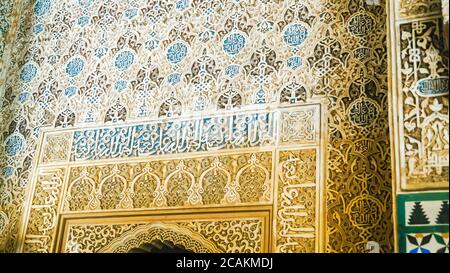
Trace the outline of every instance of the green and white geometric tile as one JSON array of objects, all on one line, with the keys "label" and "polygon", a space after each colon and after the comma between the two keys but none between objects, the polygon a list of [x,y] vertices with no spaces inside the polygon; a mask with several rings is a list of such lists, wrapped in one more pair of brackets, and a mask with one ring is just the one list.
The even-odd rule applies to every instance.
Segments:
[{"label": "green and white geometric tile", "polygon": [[406,246],[406,252],[409,253],[449,253],[449,239],[448,241],[449,233],[410,233],[406,235],[407,239]]},{"label": "green and white geometric tile", "polygon": [[413,201],[405,202],[405,220],[406,226],[429,225],[449,225],[449,204],[448,200],[423,201]]},{"label": "green and white geometric tile", "polygon": [[400,253],[449,253],[448,240],[449,234],[449,192],[430,192],[432,193],[402,194],[397,196],[398,219],[399,249]]}]

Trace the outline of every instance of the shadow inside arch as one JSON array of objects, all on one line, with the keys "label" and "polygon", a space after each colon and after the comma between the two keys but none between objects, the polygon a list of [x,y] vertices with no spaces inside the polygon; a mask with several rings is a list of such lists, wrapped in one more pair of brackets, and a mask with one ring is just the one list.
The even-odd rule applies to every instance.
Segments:
[{"label": "shadow inside arch", "polygon": [[111,242],[98,251],[102,253],[221,253],[225,251],[219,247],[212,241],[204,236],[200,233],[184,226],[170,223],[149,223],[134,228],[113,239]]},{"label": "shadow inside arch", "polygon": [[178,244],[174,244],[174,243],[168,240],[161,240],[158,239],[154,240],[149,243],[144,243],[142,244],[138,247],[133,248],[128,251],[128,253],[193,253],[192,251],[188,250],[182,245]]}]

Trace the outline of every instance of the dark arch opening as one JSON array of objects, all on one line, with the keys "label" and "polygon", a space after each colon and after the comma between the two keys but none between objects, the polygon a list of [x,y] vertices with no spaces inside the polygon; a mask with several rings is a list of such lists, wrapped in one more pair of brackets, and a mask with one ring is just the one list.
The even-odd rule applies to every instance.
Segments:
[{"label": "dark arch opening", "polygon": [[139,246],[140,247],[130,249],[127,253],[192,253],[192,251],[188,250],[183,246],[178,244],[175,244],[169,241],[165,240],[161,241],[162,240],[154,240],[149,243],[144,243]]}]

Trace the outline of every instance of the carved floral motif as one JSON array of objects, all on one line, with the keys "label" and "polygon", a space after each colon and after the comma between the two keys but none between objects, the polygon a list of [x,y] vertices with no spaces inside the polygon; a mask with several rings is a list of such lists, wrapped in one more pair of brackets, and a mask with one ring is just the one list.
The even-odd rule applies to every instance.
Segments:
[{"label": "carved floral motif", "polygon": [[208,205],[218,205],[257,204],[270,203],[272,199],[271,189],[273,181],[272,168],[272,152],[259,152],[212,156],[195,158],[187,158],[180,160],[159,160],[129,163],[73,167],[70,170],[68,186],[64,203],[63,211],[119,210],[141,208],[196,207]]},{"label": "carved floral motif", "polygon": [[400,157],[402,172],[401,180],[403,189],[436,188],[448,187],[449,159],[449,120],[448,115],[449,111],[448,90],[449,85],[448,68],[448,55],[444,54],[443,38],[440,32],[442,28],[442,19],[437,18],[426,20],[419,20],[400,24],[400,47],[401,75],[399,85],[401,91],[399,95],[402,99],[403,112],[400,121],[403,126],[399,134],[402,140],[402,150]]}]

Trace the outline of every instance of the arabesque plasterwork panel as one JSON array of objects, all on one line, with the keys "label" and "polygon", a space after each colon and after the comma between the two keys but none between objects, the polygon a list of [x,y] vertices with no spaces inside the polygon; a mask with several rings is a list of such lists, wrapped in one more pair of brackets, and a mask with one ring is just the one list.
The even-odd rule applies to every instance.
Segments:
[{"label": "arabesque plasterwork panel", "polygon": [[42,153],[41,164],[49,163],[62,162],[67,162],[69,159],[69,155],[70,151],[69,148],[71,144],[72,138],[72,134],[67,133],[47,134],[44,142],[45,144]]},{"label": "arabesque plasterwork panel", "polygon": [[399,5],[397,8],[399,17],[417,17],[435,13],[441,13],[441,0],[398,0],[394,2]]},{"label": "arabesque plasterwork panel", "polygon": [[55,239],[59,213],[59,208],[64,180],[65,172],[65,168],[58,168],[60,169],[42,170],[39,171],[34,192],[33,199],[29,214],[29,219],[23,244],[23,251],[28,252],[36,252],[47,253],[52,252],[52,247]]},{"label": "arabesque plasterwork panel", "polygon": [[272,187],[273,183],[272,164],[272,152],[256,152],[181,159],[177,160],[160,160],[130,163],[72,167],[69,175],[68,186],[65,197],[63,211],[70,212],[150,208],[162,209],[172,207],[196,207],[218,205],[265,204],[272,202]]},{"label": "arabesque plasterwork panel", "polygon": [[[175,244],[185,247],[187,250],[198,253],[219,253],[223,252],[232,253],[259,253],[263,251],[265,247],[263,244],[263,227],[264,223],[263,219],[255,218],[246,218],[242,219],[218,220],[198,220],[127,224],[102,225],[98,224],[86,225],[69,225],[67,241],[65,247],[64,252],[75,253],[116,252],[128,252],[133,248],[139,247],[140,244],[157,240],[168,240]],[[98,234],[106,234],[108,235],[99,237]]]},{"label": "arabesque plasterwork panel", "polygon": [[403,144],[404,154],[403,169],[405,177],[402,182],[402,189],[416,189],[421,187],[432,188],[443,188],[448,187],[449,161],[449,118],[448,89],[449,85],[448,70],[448,55],[443,54],[442,21],[441,17],[425,20],[420,20],[400,25],[401,75],[401,85],[403,104],[403,118],[400,119],[403,124]]},{"label": "arabesque plasterwork panel", "polygon": [[314,148],[307,150],[285,151],[279,151],[277,196],[276,211],[276,227],[275,244],[277,252],[286,253],[310,253],[319,251],[315,244],[318,239],[319,229],[318,223],[317,210],[321,204],[317,202],[320,196],[317,193],[319,188],[317,176],[317,152]]},{"label": "arabesque plasterwork panel", "polygon": [[444,189],[448,188],[449,160],[449,109],[448,90],[449,86],[448,53],[444,39],[442,15],[434,13],[428,10],[420,10],[407,20],[396,21],[392,39],[398,41],[393,65],[397,64],[398,70],[394,79],[393,100],[400,108],[394,107],[393,112],[395,118],[394,125],[394,131],[397,143],[398,177],[397,184],[400,190],[404,191],[417,190]]},{"label": "arabesque plasterwork panel", "polygon": [[[321,205],[319,201],[321,155],[317,154],[321,146],[320,122],[322,114],[320,104],[309,104],[264,112],[258,111],[242,112],[241,116],[252,117],[264,116],[260,124],[247,124],[248,120],[229,116],[230,123],[243,124],[235,127],[223,126],[224,116],[190,124],[193,119],[188,120],[176,118],[167,119],[164,123],[176,128],[188,128],[193,133],[161,134],[162,143],[171,143],[172,150],[154,149],[167,153],[164,158],[153,157],[145,152],[129,153],[130,150],[151,151],[151,147],[142,145],[156,142],[138,142],[148,134],[135,129],[150,127],[157,123],[151,121],[130,126],[131,130],[123,130],[124,126],[111,126],[99,129],[93,138],[90,129],[78,129],[50,130],[42,135],[41,160],[37,162],[37,183],[30,200],[32,209],[25,221],[23,252],[52,252],[57,241],[61,241],[63,218],[75,215],[82,218],[100,212],[113,216],[115,211],[132,215],[144,211],[155,214],[168,209],[188,209],[201,210],[214,208],[228,211],[234,207],[250,207],[272,206],[275,198],[279,201],[274,209],[277,216],[273,219],[279,240],[274,247],[275,252],[319,252],[319,224],[324,225],[317,210]],[[263,230],[260,222],[216,221],[177,223],[177,232],[198,232],[209,238],[214,238],[215,249],[192,248],[196,251],[207,252],[263,252],[256,236],[265,236],[267,244],[271,236],[267,227]],[[117,249],[91,246],[89,242],[97,239],[96,232],[109,235],[98,239],[100,244],[110,240],[116,240],[124,232],[142,225],[137,223],[125,225],[112,225],[87,229],[86,224],[77,228],[70,226],[65,251],[95,252],[100,251],[129,251],[118,246]],[[46,242],[40,241],[40,249],[34,246],[38,243],[27,239],[34,236],[33,229],[39,229],[39,223],[49,222],[52,228],[51,233],[45,233]],[[174,240],[180,236],[176,232],[159,228],[152,233],[141,234],[145,240],[166,234]],[[52,198],[42,198],[40,183],[46,184],[48,179],[58,181],[57,187],[43,187],[52,192]],[[248,243],[228,241],[232,229],[238,232],[247,232]],[[103,155],[81,160],[68,154],[76,150],[82,150],[86,154]],[[33,208],[42,206],[53,208],[52,214],[35,214]],[[301,126],[290,127],[293,116],[302,116],[306,118]],[[222,144],[233,139],[240,148],[222,150]],[[187,143],[194,147],[204,147],[198,152],[180,152],[178,148],[188,147]],[[229,237],[219,235],[222,225]],[[40,172],[52,174],[50,178],[41,177]],[[81,135],[92,140],[79,140]],[[253,143],[250,148],[244,143]],[[301,146],[301,150],[291,150]],[[192,143],[204,143],[197,146]],[[54,234],[58,226],[60,231]],[[190,238],[186,233],[183,238]]]}]

